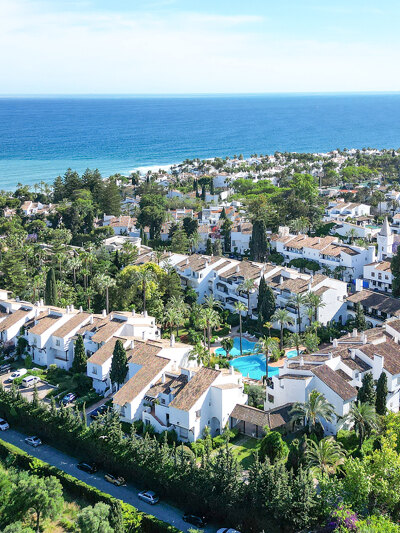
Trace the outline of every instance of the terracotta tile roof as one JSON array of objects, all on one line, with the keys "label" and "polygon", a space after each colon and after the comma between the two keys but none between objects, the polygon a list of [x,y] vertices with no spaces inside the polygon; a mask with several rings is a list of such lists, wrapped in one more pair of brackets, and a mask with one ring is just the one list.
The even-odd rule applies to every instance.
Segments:
[{"label": "terracotta tile roof", "polygon": [[321,365],[315,367],[312,371],[315,376],[323,382],[334,392],[344,400],[349,401],[357,397],[357,390],[353,387],[344,379],[336,372],[326,365]]},{"label": "terracotta tile roof", "polygon": [[201,367],[182,390],[179,395],[174,398],[170,405],[170,406],[180,410],[187,411],[191,409],[199,398],[203,395],[217,378],[220,373],[220,371],[204,367]]},{"label": "terracotta tile roof", "polygon": [[146,394],[151,397],[155,398],[161,393],[170,394],[171,390],[174,389],[174,395],[177,395],[188,382],[188,377],[183,374],[177,375],[166,373],[164,383],[161,378],[155,385],[153,385]]},{"label": "terracotta tile roof", "polygon": [[71,315],[70,319],[53,333],[53,336],[62,338],[70,333],[76,328],[89,319],[90,315],[87,313],[79,313],[75,315]]},{"label": "terracotta tile roof", "polygon": [[91,339],[94,342],[99,343],[104,342],[111,338],[121,327],[121,326],[127,322],[118,319],[114,319],[110,320],[109,318],[102,324],[100,323],[97,327],[96,331]]},{"label": "terracotta tile roof", "polygon": [[347,374],[346,372],[341,369],[337,369],[339,370],[336,370],[336,373],[344,379],[349,382],[350,381],[352,381],[352,377]]},{"label": "terracotta tile roof", "polygon": [[45,316],[40,316],[35,319],[36,325],[30,328],[29,332],[37,335],[41,335],[51,327],[58,321],[63,317],[61,316],[50,314],[45,313]]},{"label": "terracotta tile roof", "polygon": [[[114,337],[108,341],[99,348],[87,361],[94,364],[100,365],[104,364],[106,361],[112,357],[114,348],[118,337]],[[119,339],[123,341],[126,339]]]},{"label": "terracotta tile roof", "polygon": [[228,279],[232,277],[241,277],[245,279],[257,279],[261,274],[262,266],[260,263],[259,265],[248,261],[242,261],[235,265],[231,268],[221,273],[220,276],[221,278]]},{"label": "terracotta tile roof", "polygon": [[134,347],[127,350],[127,355],[128,361],[139,365],[146,364],[148,357],[156,356],[161,350],[163,346],[156,345],[148,341],[136,340],[135,338],[134,343]]},{"label": "terracotta tile roof", "polygon": [[355,293],[347,298],[347,301],[354,303],[358,303],[362,304],[365,308],[372,308],[378,311],[388,313],[392,315],[399,316],[400,314],[400,300],[388,296],[380,293],[367,290],[363,290]]},{"label": "terracotta tile roof", "polygon": [[230,417],[245,421],[245,422],[253,424],[263,428],[267,426],[271,429],[277,428],[290,422],[291,418],[290,412],[294,404],[290,403],[277,408],[272,409],[268,411],[264,411],[250,406],[237,404],[231,413]]},{"label": "terracotta tile roof", "polygon": [[[277,378],[280,379],[284,379],[299,380],[303,380],[311,378],[312,376],[309,375],[293,374],[288,373],[288,374],[281,375]],[[302,366],[301,368],[303,368]]]},{"label": "terracotta tile roof", "polygon": [[19,309],[14,312],[14,313],[6,315],[7,316],[4,320],[0,322],[0,332],[4,331],[11,327],[19,321],[22,320],[28,315],[29,311]]},{"label": "terracotta tile roof", "polygon": [[107,322],[107,319],[94,316],[93,319],[93,323],[88,322],[90,323],[84,325],[83,327],[78,330],[77,334],[81,334],[82,335],[87,332],[95,332],[100,325]]},{"label": "terracotta tile roof", "polygon": [[129,362],[142,366],[122,387],[115,395],[113,399],[113,403],[122,406],[132,401],[147,387],[148,387],[151,383],[169,363],[169,359],[153,355],[141,353],[141,354],[132,355]]},{"label": "terracotta tile roof", "polygon": [[388,340],[387,341],[379,344],[373,345],[365,345],[360,348],[360,350],[373,360],[375,354],[380,356],[384,358],[383,366],[391,375],[395,375],[400,373],[400,345],[392,341]]},{"label": "terracotta tile roof", "polygon": [[[394,319],[396,320],[391,320],[387,321],[387,325],[394,329],[395,330],[400,333],[400,319]],[[0,326],[1,328],[1,323]]]}]

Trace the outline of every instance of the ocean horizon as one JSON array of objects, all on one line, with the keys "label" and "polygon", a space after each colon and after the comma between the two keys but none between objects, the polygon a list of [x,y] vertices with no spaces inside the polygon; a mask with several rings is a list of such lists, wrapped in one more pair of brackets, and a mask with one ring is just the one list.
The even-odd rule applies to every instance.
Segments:
[{"label": "ocean horizon", "polygon": [[164,168],[187,159],[231,156],[242,153],[246,158],[253,153],[271,154],[276,151],[301,152],[325,152],[338,148],[400,148],[400,93],[272,93],[239,95],[84,95],[0,96],[0,189],[11,190],[19,183],[33,185],[41,180],[51,183],[57,175],[62,174],[70,167],[81,173],[87,168],[98,168],[104,177],[116,173],[127,174],[131,171]]}]

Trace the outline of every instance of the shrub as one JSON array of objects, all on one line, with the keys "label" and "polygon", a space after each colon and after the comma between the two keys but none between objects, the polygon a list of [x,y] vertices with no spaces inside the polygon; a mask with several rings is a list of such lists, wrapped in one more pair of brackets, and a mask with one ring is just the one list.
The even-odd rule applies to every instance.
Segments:
[{"label": "shrub", "polygon": [[260,450],[260,457],[263,461],[267,456],[272,463],[285,458],[288,454],[289,450],[287,444],[283,441],[280,433],[276,431],[271,431],[264,437],[261,443]]},{"label": "shrub", "polygon": [[192,442],[190,446],[192,450],[196,457],[201,457],[204,455],[205,449],[204,445],[202,442],[194,441],[196,442]]},{"label": "shrub", "polygon": [[31,369],[32,367],[32,358],[30,354],[27,354],[25,358],[25,368],[27,369]]},{"label": "shrub", "polygon": [[212,439],[213,449],[218,448],[224,445],[226,441],[224,437],[222,435],[218,435]]}]

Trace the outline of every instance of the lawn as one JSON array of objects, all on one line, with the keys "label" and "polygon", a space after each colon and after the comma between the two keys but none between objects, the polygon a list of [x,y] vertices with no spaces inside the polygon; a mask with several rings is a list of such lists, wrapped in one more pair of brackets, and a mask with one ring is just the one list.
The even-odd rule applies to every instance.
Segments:
[{"label": "lawn", "polygon": [[259,448],[262,439],[258,439],[244,435],[240,434],[230,445],[232,451],[234,455],[238,461],[241,465],[243,469],[247,470],[253,462],[254,459],[253,454],[254,451]]}]

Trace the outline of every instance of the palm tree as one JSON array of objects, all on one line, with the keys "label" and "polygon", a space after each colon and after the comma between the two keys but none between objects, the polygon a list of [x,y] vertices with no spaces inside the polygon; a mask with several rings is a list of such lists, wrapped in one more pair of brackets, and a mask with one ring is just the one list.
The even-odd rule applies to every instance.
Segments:
[{"label": "palm tree", "polygon": [[183,325],[189,313],[189,306],[184,302],[183,298],[172,296],[168,304],[167,309],[172,309],[175,319],[175,325],[177,329],[177,337],[179,334],[179,327]]},{"label": "palm tree", "polygon": [[321,308],[325,307],[326,304],[322,301],[322,297],[319,295],[315,293],[310,292],[306,295],[305,299],[305,303],[308,308],[313,310],[313,317],[314,321],[318,321],[318,310]]},{"label": "palm tree", "polygon": [[357,404],[353,403],[348,414],[343,419],[340,425],[348,424],[351,427],[353,427],[359,439],[359,447],[361,447],[366,437],[367,437],[371,430],[378,430],[378,417],[375,410],[375,406],[368,403],[361,403]]},{"label": "palm tree", "polygon": [[151,256],[153,261],[155,261],[157,265],[159,265],[162,258],[164,254],[165,253],[161,250],[156,250],[152,252]]},{"label": "palm tree", "polygon": [[238,287],[237,291],[240,292],[245,292],[247,296],[247,304],[248,314],[251,314],[250,305],[250,295],[251,291],[255,288],[255,284],[253,280],[251,279],[245,279]]},{"label": "palm tree", "polygon": [[295,219],[290,223],[290,227],[294,232],[299,233],[305,233],[309,227],[310,225],[308,218],[304,217],[300,217]]},{"label": "palm tree", "polygon": [[266,323],[265,321],[264,327],[268,329],[268,336],[271,336],[271,329],[273,324],[271,322],[267,321]]},{"label": "palm tree", "polygon": [[266,364],[266,371],[265,380],[268,380],[268,364],[270,355],[277,349],[278,349],[278,344],[276,340],[274,338],[270,337],[264,337],[260,339],[256,345],[256,350],[264,353],[265,354]]},{"label": "palm tree", "polygon": [[222,309],[222,305],[220,301],[216,299],[215,299],[213,295],[208,295],[204,297],[203,307],[205,308],[209,308],[213,309],[217,308],[218,309]]},{"label": "palm tree", "polygon": [[108,275],[102,273],[98,273],[93,279],[93,284],[99,292],[105,291],[106,305],[106,309],[107,315],[109,312],[109,289],[116,285],[116,281]]},{"label": "palm tree", "polygon": [[193,347],[189,354],[189,360],[194,360],[196,361],[198,365],[202,364],[206,366],[209,364],[210,355],[207,349],[200,343],[196,343]]},{"label": "palm tree", "polygon": [[205,324],[207,333],[207,337],[208,351],[210,352],[211,346],[210,348],[211,333],[212,329],[218,327],[220,324],[220,317],[217,311],[211,307],[203,307],[200,311],[200,315],[199,317],[202,324]]},{"label": "palm tree", "polygon": [[293,422],[299,421],[303,421],[304,425],[306,425],[310,434],[319,422],[322,426],[322,420],[329,422],[333,421],[334,411],[334,407],[326,399],[324,395],[316,390],[312,390],[307,401],[304,403],[296,402],[290,412]]},{"label": "palm tree", "polygon": [[309,467],[319,471],[323,474],[331,475],[336,473],[337,469],[344,463],[346,457],[346,453],[341,444],[335,441],[333,437],[328,437],[323,439],[318,443],[317,443],[310,439],[307,441],[308,447],[305,454]]},{"label": "palm tree", "polygon": [[82,265],[82,261],[80,257],[78,256],[73,256],[69,261],[69,266],[73,273],[73,283],[75,287],[76,285],[76,272]]},{"label": "palm tree", "polygon": [[235,310],[235,311],[239,316],[239,328],[240,348],[240,355],[242,356],[243,351],[242,348],[242,312],[246,312],[247,308],[244,303],[240,302],[236,302],[234,306]]},{"label": "palm tree", "polygon": [[287,340],[287,345],[292,348],[293,344],[296,348],[297,353],[299,356],[300,350],[300,344],[301,344],[303,340],[302,336],[298,333],[294,333],[290,335]]},{"label": "palm tree", "polygon": [[189,244],[190,252],[192,255],[194,248],[196,248],[200,241],[200,235],[196,232],[189,236]]},{"label": "palm tree", "polygon": [[133,273],[133,281],[138,283],[141,287],[143,300],[143,314],[146,310],[146,294],[147,284],[155,280],[155,276],[152,270],[143,268],[142,268]]},{"label": "palm tree", "polygon": [[346,234],[346,236],[348,239],[349,243],[354,243],[354,241],[357,237],[357,231],[355,228],[351,228]]},{"label": "palm tree", "polygon": [[234,338],[228,337],[225,338],[221,340],[221,345],[225,351],[226,353],[226,357],[229,357],[231,351],[234,345],[234,340],[232,339]]},{"label": "palm tree", "polygon": [[284,327],[288,325],[293,323],[293,321],[290,315],[286,309],[284,309],[278,308],[272,316],[271,319],[274,322],[278,322],[280,326],[280,350],[284,349],[283,348],[283,333]]},{"label": "palm tree", "polygon": [[162,321],[170,330],[170,335],[172,335],[172,331],[174,326],[176,325],[177,319],[177,314],[176,310],[172,307],[167,307],[164,311],[164,313]]},{"label": "palm tree", "polygon": [[305,297],[304,295],[300,293],[296,293],[295,295],[291,297],[288,303],[290,305],[295,308],[297,312],[298,332],[299,333],[301,333],[301,308],[305,303]]}]

